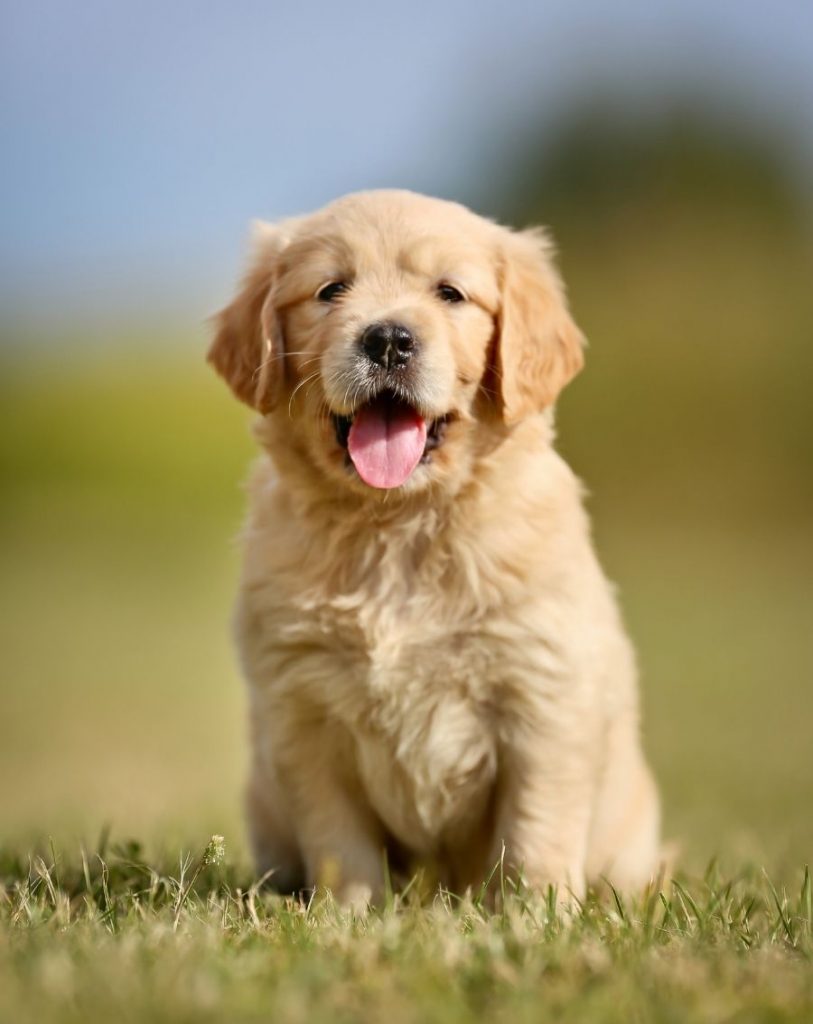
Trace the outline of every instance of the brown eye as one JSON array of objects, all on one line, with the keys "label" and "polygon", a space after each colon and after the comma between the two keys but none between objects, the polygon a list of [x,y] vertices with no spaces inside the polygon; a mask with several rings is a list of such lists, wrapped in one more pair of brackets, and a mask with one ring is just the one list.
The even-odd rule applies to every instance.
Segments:
[{"label": "brown eye", "polygon": [[336,281],[330,282],[322,286],[317,292],[315,297],[319,301],[329,303],[349,289],[349,283],[342,281]]},{"label": "brown eye", "polygon": [[441,283],[437,289],[437,293],[442,300],[449,303],[457,303],[465,301],[465,296],[460,290],[446,283]]}]

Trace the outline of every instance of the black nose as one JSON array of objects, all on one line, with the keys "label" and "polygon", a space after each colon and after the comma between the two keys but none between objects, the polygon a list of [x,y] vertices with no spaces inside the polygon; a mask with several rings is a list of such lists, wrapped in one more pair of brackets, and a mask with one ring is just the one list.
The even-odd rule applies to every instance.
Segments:
[{"label": "black nose", "polygon": [[360,340],[360,346],[367,357],[373,362],[387,370],[405,365],[411,357],[415,348],[415,339],[409,330],[401,324],[390,322],[372,323],[365,329]]}]

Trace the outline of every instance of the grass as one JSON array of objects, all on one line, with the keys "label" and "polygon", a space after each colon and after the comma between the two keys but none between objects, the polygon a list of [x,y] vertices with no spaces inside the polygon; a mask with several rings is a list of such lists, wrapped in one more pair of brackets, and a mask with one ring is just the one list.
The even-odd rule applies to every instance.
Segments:
[{"label": "grass", "polygon": [[222,857],[222,837],[215,837],[204,849],[175,863],[147,859],[137,842],[67,856],[52,847],[35,854],[0,851],[0,1019],[21,1023],[58,1021],[252,1021],[351,1022],[586,1021],[813,1021],[813,910],[810,871],[797,872],[793,888],[783,889],[754,867],[727,877],[712,863],[701,877],[677,879],[668,892],[652,892],[633,902],[609,892],[594,894],[572,914],[557,914],[551,896],[509,886],[501,910],[491,911],[482,891],[459,899],[445,892],[421,893],[419,882],[365,917],[353,917],[324,894],[304,901],[278,897],[258,887],[248,872]]}]

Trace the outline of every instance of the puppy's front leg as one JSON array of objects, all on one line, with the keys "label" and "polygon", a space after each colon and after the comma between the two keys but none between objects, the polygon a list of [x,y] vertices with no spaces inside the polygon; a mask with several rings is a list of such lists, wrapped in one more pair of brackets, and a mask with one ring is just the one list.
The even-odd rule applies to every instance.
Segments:
[{"label": "puppy's front leg", "polygon": [[329,888],[342,904],[360,909],[381,899],[384,883],[384,837],[380,824],[369,805],[358,780],[350,774],[346,750],[336,740],[335,730],[324,724],[304,732],[300,730],[290,734],[296,737],[286,752],[283,774],[290,788],[292,814],[304,865],[307,885]]},{"label": "puppy's front leg", "polygon": [[573,749],[547,731],[537,738],[526,735],[518,743],[516,737],[503,749],[498,780],[494,838],[491,854],[491,868],[499,860],[504,845],[506,866],[512,875],[520,874],[534,888],[556,887],[558,903],[566,904],[574,897],[581,900],[585,891],[585,865],[593,786],[588,758],[583,749]]}]

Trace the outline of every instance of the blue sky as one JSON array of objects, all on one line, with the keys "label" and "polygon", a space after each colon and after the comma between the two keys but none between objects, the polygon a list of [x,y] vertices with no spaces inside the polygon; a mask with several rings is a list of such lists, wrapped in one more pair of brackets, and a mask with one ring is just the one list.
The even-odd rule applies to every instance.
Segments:
[{"label": "blue sky", "polygon": [[6,318],[30,328],[57,329],[70,319],[104,320],[124,314],[150,321],[197,322],[225,299],[238,270],[246,224],[254,216],[272,218],[312,208],[347,190],[400,185],[476,202],[486,173],[497,179],[529,124],[545,126],[573,99],[612,84],[653,105],[687,83],[698,94],[722,92],[742,114],[791,124],[802,148],[813,150],[813,4],[787,0],[766,4],[689,0],[654,2],[427,2],[259,3],[252,0],[117,3],[113,0],[3,0],[0,17],[0,124],[3,142],[0,236],[0,302]]}]

